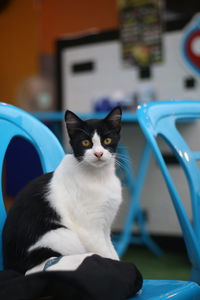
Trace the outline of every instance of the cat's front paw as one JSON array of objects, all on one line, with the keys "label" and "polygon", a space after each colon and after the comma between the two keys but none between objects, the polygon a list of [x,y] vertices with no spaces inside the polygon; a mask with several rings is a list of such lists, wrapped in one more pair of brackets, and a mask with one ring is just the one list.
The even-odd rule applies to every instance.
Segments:
[{"label": "cat's front paw", "polygon": [[94,253],[87,253],[83,254],[80,254],[64,256],[56,257],[52,257],[47,260],[41,264],[27,271],[26,274],[27,275],[38,272],[45,271],[73,271],[77,269],[79,267],[86,257],[88,257],[92,255],[94,255]]}]

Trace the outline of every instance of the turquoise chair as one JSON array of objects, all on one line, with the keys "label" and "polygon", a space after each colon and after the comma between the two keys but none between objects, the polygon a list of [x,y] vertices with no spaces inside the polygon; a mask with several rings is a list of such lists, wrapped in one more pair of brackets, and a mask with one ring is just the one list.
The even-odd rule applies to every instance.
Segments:
[{"label": "turquoise chair", "polygon": [[[200,289],[199,285],[200,281],[200,212],[199,208],[200,202],[200,171],[197,163],[200,159],[200,152],[196,152],[191,150],[182,136],[179,132],[176,126],[176,122],[187,120],[191,121],[200,117],[200,101],[163,101],[159,102],[154,102],[138,106],[137,113],[138,120],[142,130],[154,154],[166,183],[182,230],[184,240],[186,245],[188,256],[192,266],[190,281],[156,280],[145,280],[142,293],[133,299],[142,300],[149,299],[153,300],[168,299],[187,299],[189,300],[200,299]],[[162,137],[170,147],[177,158],[185,174],[190,192],[190,198],[192,210],[192,224],[190,221],[178,192],[171,177],[156,140],[158,136]]]},{"label": "turquoise chair", "polygon": [[[0,103],[0,138],[1,142],[0,147],[0,156],[1,180],[2,182],[2,173],[3,163],[7,147],[14,137],[19,136],[29,141],[34,146],[38,153],[42,166],[44,172],[49,172],[55,169],[63,157],[64,153],[62,148],[55,137],[48,128],[36,119],[27,113],[13,106],[2,103]],[[141,294],[134,297],[134,299],[141,300],[150,300],[173,299],[177,300],[182,299],[195,300],[200,299],[200,289],[197,283],[193,282],[158,280],[145,280]],[[1,234],[6,215],[3,199],[2,188],[0,186],[0,234]],[[2,253],[2,243],[0,239],[0,267],[3,268]]]},{"label": "turquoise chair", "polygon": [[[34,147],[38,154],[42,167],[44,173],[54,171],[65,154],[60,144],[57,139],[54,135],[48,128],[35,118],[29,114],[22,110],[16,107],[4,103],[0,103],[0,182],[2,182],[2,177],[3,165],[6,151],[10,143],[14,137],[21,137],[30,142]],[[2,231],[6,216],[3,198],[2,185],[0,185],[0,236],[2,235]],[[2,249],[2,241],[0,238],[0,270],[4,269],[3,268]]]}]

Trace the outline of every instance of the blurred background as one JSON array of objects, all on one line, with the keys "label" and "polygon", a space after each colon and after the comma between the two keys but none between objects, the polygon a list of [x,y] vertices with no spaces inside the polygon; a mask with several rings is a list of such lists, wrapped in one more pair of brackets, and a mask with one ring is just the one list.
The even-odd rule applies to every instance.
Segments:
[{"label": "blurred background", "polygon": [[[138,104],[150,101],[190,99],[200,100],[200,0],[84,0],[0,0],[0,101],[16,105],[30,112],[48,112],[63,111],[67,108],[82,113],[106,111],[119,103],[126,112],[134,112]],[[187,279],[190,267],[187,259],[179,225],[164,182],[154,158],[152,158],[149,167],[151,176],[146,179],[141,199],[142,207],[146,220],[148,231],[165,251],[165,255],[159,258],[145,248],[130,247],[124,258],[137,262],[145,277],[154,278]],[[15,141],[8,150],[9,161],[7,165],[5,195],[8,207],[16,193],[26,180],[36,176],[41,172],[40,168],[33,172],[37,157],[33,158],[33,149],[26,150],[27,145]],[[137,169],[145,142],[138,125],[134,124],[123,124],[122,141],[129,151],[133,169]],[[188,192],[184,180],[184,176],[172,154],[164,143],[159,141],[171,172],[175,179],[189,214]],[[200,124],[180,124],[182,132],[195,148],[200,147],[200,142],[197,138]],[[125,190],[125,201],[114,227],[114,231],[120,232],[129,206],[130,197]],[[23,146],[28,156],[25,162]],[[13,162],[18,155],[18,166]],[[22,161],[24,161],[25,169],[23,170]],[[31,164],[31,169],[26,167]],[[16,172],[20,168],[21,173]]]},{"label": "blurred background", "polygon": [[[88,98],[87,102],[79,107],[80,111],[84,111],[83,106],[104,99],[119,100],[124,99],[127,105],[133,105],[151,99],[165,99],[170,97],[177,98],[197,98],[199,94],[199,78],[187,64],[181,52],[181,44],[188,25],[200,9],[198,0],[187,1],[157,0],[145,1],[135,0],[97,0],[75,1],[61,0],[57,1],[49,0],[0,0],[0,34],[1,38],[0,49],[0,100],[14,104],[28,110],[50,110],[64,108],[72,102],[80,104],[80,100],[75,100],[81,96]],[[110,36],[110,44],[117,41],[118,45],[105,55],[102,49],[102,57],[97,55],[86,60],[82,47],[78,47],[80,51],[72,56],[68,55],[71,63],[71,69],[75,68],[75,72],[66,68],[65,75],[62,74],[62,80],[71,81],[67,92],[59,90],[58,75],[58,56],[63,40],[71,38],[75,40],[88,33],[93,34],[110,30],[114,32],[114,36]],[[93,92],[86,94],[82,81],[86,78],[91,85],[90,74],[95,77]],[[192,59],[198,66],[199,52],[199,35],[191,46],[194,51]],[[108,72],[103,65],[108,62],[110,66],[110,71],[107,76],[107,87],[99,65],[103,66],[102,72]],[[89,62],[87,72],[78,72],[76,68],[84,67],[83,62]],[[78,95],[74,90],[74,85],[80,90]],[[67,93],[68,100],[64,99],[62,93]],[[64,47],[63,51],[67,52],[68,48]],[[90,48],[87,52],[91,55]],[[61,63],[65,67],[65,61]],[[173,89],[173,93],[168,92]]]}]

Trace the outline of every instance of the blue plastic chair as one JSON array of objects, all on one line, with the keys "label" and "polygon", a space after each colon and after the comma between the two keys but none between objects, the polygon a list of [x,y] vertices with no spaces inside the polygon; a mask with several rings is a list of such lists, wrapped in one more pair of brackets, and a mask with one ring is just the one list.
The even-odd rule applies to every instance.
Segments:
[{"label": "blue plastic chair", "polygon": [[[200,212],[199,208],[200,200],[200,171],[197,162],[200,158],[200,152],[196,152],[191,150],[179,132],[176,126],[176,122],[189,119],[190,120],[200,118],[200,101],[163,101],[144,104],[138,107],[137,112],[138,120],[142,130],[157,160],[166,183],[182,230],[184,239],[186,246],[189,259],[192,265],[192,269],[190,279],[192,281],[181,281],[145,280],[142,294],[134,298],[138,300],[153,299],[151,300],[166,299],[200,299],[200,288],[198,284],[200,283]],[[192,207],[192,213],[193,219],[191,223],[183,205],[180,197],[171,177],[156,140],[157,136],[161,136],[167,143],[179,161],[185,173],[190,193],[190,199]]]},{"label": "blue plastic chair", "polygon": [[[37,152],[41,162],[42,168],[44,173],[54,171],[65,154],[60,144],[57,139],[54,135],[48,128],[35,118],[29,114],[22,110],[16,107],[4,103],[0,103],[0,182],[2,182],[2,177],[3,165],[6,151],[10,143],[14,137],[21,137],[30,142],[34,147]],[[6,216],[3,198],[2,185],[0,185],[0,236],[2,236],[2,231]],[[0,270],[4,269],[3,268],[2,249],[2,241],[0,238]]]},{"label": "blue plastic chair", "polygon": [[[46,126],[27,113],[13,106],[2,103],[0,103],[0,138],[1,136],[0,155],[1,179],[2,181],[2,173],[3,161],[8,145],[15,136],[19,136],[24,138],[33,144],[39,155],[44,172],[49,172],[55,169],[64,155],[63,149],[55,137]],[[200,287],[194,282],[159,280],[145,280],[141,295],[134,296],[134,299],[141,300],[150,300],[173,299],[177,300],[182,299],[186,299],[195,300],[200,299]],[[0,186],[0,234],[2,233],[2,229],[6,216],[3,199],[2,191]],[[0,241],[0,266],[3,267],[2,260],[2,250],[1,239]]]}]

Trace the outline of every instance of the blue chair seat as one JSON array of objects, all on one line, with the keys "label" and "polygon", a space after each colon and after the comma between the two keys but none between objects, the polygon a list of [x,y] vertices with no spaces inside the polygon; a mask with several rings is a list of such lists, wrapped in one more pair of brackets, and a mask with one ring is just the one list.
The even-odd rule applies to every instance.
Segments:
[{"label": "blue chair seat", "polygon": [[131,299],[138,300],[165,300],[163,299],[170,300],[199,300],[200,298],[200,288],[198,284],[194,282],[189,281],[167,280],[144,280],[144,282],[142,290],[139,295],[138,295]]}]

